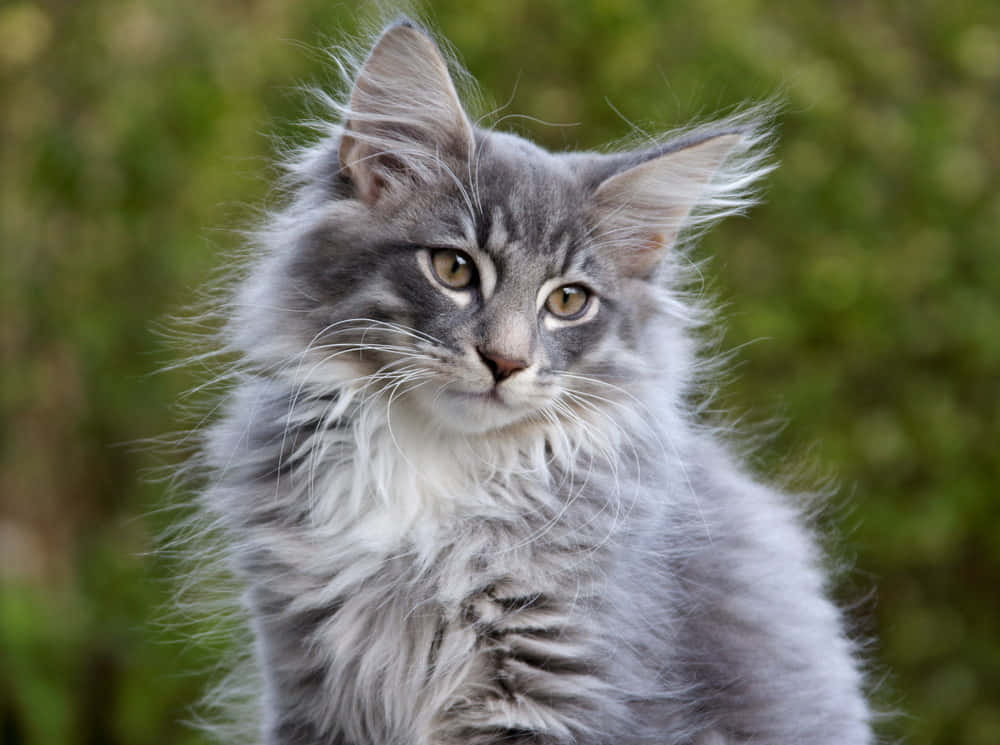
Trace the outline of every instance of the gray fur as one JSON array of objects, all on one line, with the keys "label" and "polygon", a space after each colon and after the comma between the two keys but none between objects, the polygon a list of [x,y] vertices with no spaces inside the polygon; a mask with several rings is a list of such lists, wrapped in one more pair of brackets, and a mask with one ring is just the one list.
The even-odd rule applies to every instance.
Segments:
[{"label": "gray fur", "polygon": [[[698,362],[697,331],[705,312],[683,292],[684,242],[702,225],[750,205],[752,183],[768,170],[761,148],[765,133],[750,117],[731,119],[631,153],[553,155],[520,138],[474,127],[462,111],[445,66],[428,36],[406,22],[388,28],[357,72],[355,88],[320,142],[291,162],[292,199],[259,233],[259,256],[234,298],[224,343],[243,363],[221,417],[205,436],[205,460],[213,476],[202,496],[203,509],[225,537],[231,568],[245,585],[261,677],[259,738],[269,745],[485,745],[493,743],[859,745],[871,742],[861,674],[840,615],[829,600],[819,552],[791,498],[755,481],[686,403],[704,368]],[[460,249],[475,261],[480,277],[472,289],[451,291],[436,280],[428,259],[440,248]],[[585,285],[593,294],[590,317],[562,322],[544,309],[544,291],[552,281]],[[527,367],[496,383],[483,353],[524,361]]]}]

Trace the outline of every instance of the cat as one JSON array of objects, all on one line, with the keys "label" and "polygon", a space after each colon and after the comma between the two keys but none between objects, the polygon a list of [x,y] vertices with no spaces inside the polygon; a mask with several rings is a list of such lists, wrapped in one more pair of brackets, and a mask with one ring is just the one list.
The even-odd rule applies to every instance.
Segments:
[{"label": "cat", "polygon": [[223,347],[241,359],[235,383],[203,438],[202,458],[211,476],[200,496],[203,515],[223,535],[230,569],[243,585],[260,681],[257,738],[268,745],[481,745],[517,742],[553,745],[860,745],[873,741],[860,657],[828,595],[821,554],[796,501],[755,479],[691,402],[708,369],[698,341],[710,314],[685,286],[691,263],[686,249],[700,229],[753,203],[753,184],[770,170],[767,126],[751,111],[625,152],[550,153],[518,136],[476,126],[463,108],[445,58],[430,33],[405,17],[385,27],[355,71],[346,100],[327,99],[339,119],[287,163],[291,196],[257,233],[257,254],[228,304]]}]

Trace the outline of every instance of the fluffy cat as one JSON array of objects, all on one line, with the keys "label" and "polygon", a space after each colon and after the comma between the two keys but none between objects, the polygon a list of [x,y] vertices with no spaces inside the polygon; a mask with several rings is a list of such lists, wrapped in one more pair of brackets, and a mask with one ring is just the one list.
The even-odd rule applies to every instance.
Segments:
[{"label": "fluffy cat", "polygon": [[224,345],[243,361],[220,417],[205,433],[203,457],[211,476],[200,502],[226,543],[229,565],[244,586],[261,680],[259,738],[269,745],[483,745],[495,743],[700,745],[860,745],[872,741],[859,664],[839,612],[828,599],[820,554],[792,499],[754,480],[689,403],[706,370],[697,349],[705,312],[684,290],[685,245],[700,227],[751,204],[753,183],[767,171],[765,132],[751,116],[737,117],[629,152],[552,154],[517,136],[476,127],[464,111],[442,55],[427,32],[404,19],[384,29],[357,70],[346,102],[330,101],[340,120],[290,163],[291,197],[259,233],[259,253],[231,301]]}]

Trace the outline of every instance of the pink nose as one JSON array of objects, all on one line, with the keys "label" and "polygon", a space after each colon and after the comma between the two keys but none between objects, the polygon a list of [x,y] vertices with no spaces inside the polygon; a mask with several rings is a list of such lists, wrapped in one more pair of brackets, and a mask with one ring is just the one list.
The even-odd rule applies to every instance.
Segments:
[{"label": "pink nose", "polygon": [[488,367],[492,374],[496,383],[501,382],[515,373],[526,368],[529,364],[524,360],[508,358],[498,354],[477,349],[479,355],[484,364]]}]

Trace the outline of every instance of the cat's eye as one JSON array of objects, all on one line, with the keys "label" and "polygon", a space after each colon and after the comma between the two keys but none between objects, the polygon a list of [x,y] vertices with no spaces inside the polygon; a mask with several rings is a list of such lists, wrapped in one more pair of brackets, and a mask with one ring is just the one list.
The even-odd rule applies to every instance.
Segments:
[{"label": "cat's eye", "polygon": [[579,285],[564,285],[554,290],[548,295],[545,305],[549,312],[559,318],[569,320],[579,318],[586,310],[591,296],[587,289]]},{"label": "cat's eye", "polygon": [[435,276],[444,286],[453,289],[464,289],[470,287],[476,278],[476,271],[475,266],[471,258],[463,252],[451,249],[439,249],[432,252],[431,257],[431,262]]}]

